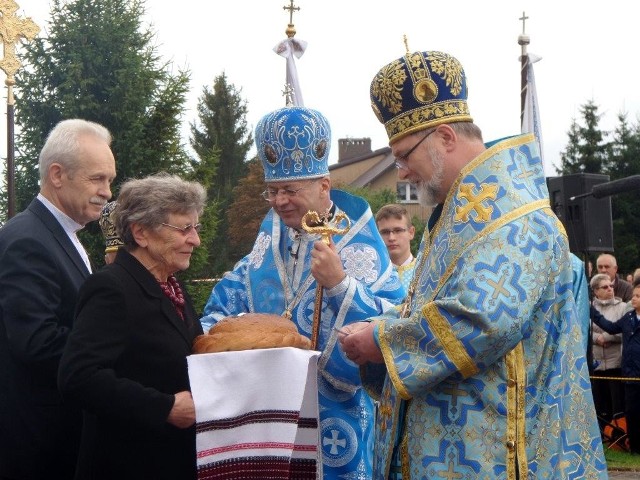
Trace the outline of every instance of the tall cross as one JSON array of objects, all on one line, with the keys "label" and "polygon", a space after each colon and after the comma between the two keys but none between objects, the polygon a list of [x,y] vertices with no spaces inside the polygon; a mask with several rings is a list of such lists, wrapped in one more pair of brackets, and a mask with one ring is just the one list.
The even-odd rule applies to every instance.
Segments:
[{"label": "tall cross", "polygon": [[[33,40],[41,29],[33,22],[31,18],[19,18],[15,14],[19,7],[17,3],[13,0],[0,0],[0,39],[3,44],[3,52],[4,56],[0,61],[0,67],[7,76],[6,83],[8,87],[14,86],[14,75],[21,66],[21,62],[16,58],[16,44],[20,39]],[[10,102],[13,103],[13,97],[11,94]]]},{"label": "tall cross", "polygon": [[14,126],[15,122],[14,115],[14,104],[13,87],[15,83],[14,77],[21,64],[16,55],[16,44],[20,39],[33,40],[40,30],[38,26],[29,18],[18,18],[15,14],[19,7],[15,0],[0,0],[0,40],[3,45],[3,57],[0,61],[0,68],[6,73],[5,83],[7,87],[7,158],[6,165],[7,187],[7,218],[11,218],[15,214],[14,169]]},{"label": "tall cross", "polygon": [[290,16],[289,24],[293,24],[293,15],[294,11],[299,11],[300,7],[294,5],[294,0],[290,0],[290,4],[287,6],[283,6],[284,11],[285,10],[289,10]]},{"label": "tall cross", "polygon": [[525,23],[526,21],[529,17],[526,16],[524,10],[523,13],[522,17],[519,18],[519,20],[521,20],[523,24],[523,29],[522,34],[525,35]]}]

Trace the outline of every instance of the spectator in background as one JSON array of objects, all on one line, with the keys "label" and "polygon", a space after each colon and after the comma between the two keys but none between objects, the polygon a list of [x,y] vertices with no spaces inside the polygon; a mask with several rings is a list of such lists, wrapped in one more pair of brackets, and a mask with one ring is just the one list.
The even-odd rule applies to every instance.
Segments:
[{"label": "spectator in background", "polygon": [[597,259],[596,264],[598,273],[604,273],[608,275],[611,280],[614,287],[614,296],[623,300],[621,301],[627,302],[631,300],[633,289],[632,285],[625,280],[618,277],[617,273],[618,269],[616,258],[610,254],[601,254]]},{"label": "spectator in background", "polygon": [[410,281],[411,281],[415,267],[415,258],[412,254],[411,249],[411,243],[415,234],[415,228],[412,224],[405,207],[398,204],[389,204],[380,208],[375,217],[377,226],[389,253],[390,258],[396,269],[404,287],[408,290]]},{"label": "spectator in background", "polygon": [[[593,375],[600,377],[621,377],[622,339],[622,334],[611,335],[594,323],[592,327],[592,349],[593,355],[592,360],[595,366]],[[614,415],[624,412],[624,384],[620,381],[592,379],[592,387],[596,411],[601,420],[608,422],[612,420]],[[594,295],[592,306],[602,314],[608,320],[615,322],[632,308],[626,303],[614,296],[613,287],[610,277],[606,274],[596,274],[589,283]]]},{"label": "spectator in background", "polygon": [[[611,334],[617,334],[622,333],[622,356],[621,367],[623,377],[634,378],[640,378],[640,283],[634,285],[631,303],[633,309],[614,322],[608,320],[592,306],[591,311],[592,320],[605,331]],[[630,450],[633,453],[640,454],[640,381],[626,381],[625,386],[625,411]]]}]

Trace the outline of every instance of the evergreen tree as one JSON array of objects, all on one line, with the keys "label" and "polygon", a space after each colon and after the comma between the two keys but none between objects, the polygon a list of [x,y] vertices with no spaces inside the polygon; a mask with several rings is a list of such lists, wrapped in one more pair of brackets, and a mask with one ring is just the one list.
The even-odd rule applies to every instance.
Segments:
[{"label": "evergreen tree", "polygon": [[[170,65],[161,61],[152,42],[154,33],[142,25],[145,0],[52,0],[48,36],[38,38],[26,46],[23,61],[25,67],[17,77],[16,116],[18,127],[16,169],[16,206],[18,211],[23,209],[38,191],[38,156],[47,134],[59,120],[76,117],[98,122],[110,130],[114,138],[112,147],[116,160],[117,178],[112,193],[117,194],[118,184],[128,178],[144,176],[162,170],[174,173],[188,172],[188,157],[180,140],[180,121],[188,85],[187,72],[170,73]],[[95,265],[103,264],[104,243],[96,223],[92,222],[81,234]]]},{"label": "evergreen tree", "polygon": [[[207,184],[208,198],[216,203],[218,212],[226,212],[231,205],[233,189],[247,172],[246,157],[253,141],[246,122],[247,105],[241,96],[241,92],[228,82],[224,72],[214,79],[213,90],[205,86],[197,105],[198,121],[191,124],[191,144],[198,158],[193,163],[194,177]],[[234,262],[230,252],[227,217],[221,216],[212,242],[213,248],[208,249],[208,263],[212,274],[219,273],[230,268]]]},{"label": "evergreen tree", "polygon": [[606,164],[608,146],[604,141],[605,132],[601,131],[598,125],[602,115],[598,113],[598,107],[592,100],[581,106],[580,112],[585,126],[580,126],[574,119],[568,133],[569,141],[565,151],[561,153],[561,167],[557,172],[561,174],[584,173],[602,173],[603,168]]},{"label": "evergreen tree", "polygon": [[248,164],[249,173],[239,183],[233,190],[233,200],[227,211],[229,242],[232,246],[230,250],[230,260],[234,263],[250,252],[258,233],[260,225],[264,217],[271,207],[269,203],[265,201],[261,194],[265,190],[263,165],[256,156]]},{"label": "evergreen tree", "polygon": [[[640,209],[640,197],[636,191],[612,196],[611,200],[612,210],[614,250],[620,272],[632,272],[640,266],[640,246],[638,242],[638,233],[640,229],[640,217],[637,213]],[[614,132],[610,150],[610,157],[607,172],[612,180],[623,178],[633,175],[640,174],[640,127],[636,125],[630,125],[627,120],[626,115],[621,113],[618,117],[618,124]]]}]

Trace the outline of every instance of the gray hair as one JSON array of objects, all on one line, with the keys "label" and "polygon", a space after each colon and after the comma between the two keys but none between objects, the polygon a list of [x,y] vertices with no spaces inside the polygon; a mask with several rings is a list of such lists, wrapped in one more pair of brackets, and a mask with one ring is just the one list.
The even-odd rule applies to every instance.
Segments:
[{"label": "gray hair", "polygon": [[197,182],[187,181],[176,175],[171,175],[163,172],[149,176],[145,178],[128,180],[122,185],[114,214],[117,233],[126,247],[133,247],[137,246],[130,227],[135,223],[145,227],[155,229],[160,228],[161,223],[166,222],[170,214],[189,214],[195,212],[199,215],[203,212],[206,196],[206,192],[203,186]]},{"label": "gray hair", "polygon": [[481,129],[477,125],[472,122],[455,122],[447,124],[459,135],[465,136],[470,139],[476,139],[482,141],[482,136]]},{"label": "gray hair", "polygon": [[589,284],[592,290],[595,290],[597,286],[598,287],[601,282],[606,280],[610,282],[610,278],[608,274],[604,274],[600,273],[593,276],[590,281]]},{"label": "gray hair", "polygon": [[39,163],[40,183],[42,184],[46,179],[49,168],[53,163],[58,163],[70,172],[74,172],[78,168],[80,159],[80,139],[84,136],[91,136],[101,139],[111,146],[112,138],[111,133],[103,126],[94,122],[81,119],[68,119],[58,123],[49,133],[39,156]]}]

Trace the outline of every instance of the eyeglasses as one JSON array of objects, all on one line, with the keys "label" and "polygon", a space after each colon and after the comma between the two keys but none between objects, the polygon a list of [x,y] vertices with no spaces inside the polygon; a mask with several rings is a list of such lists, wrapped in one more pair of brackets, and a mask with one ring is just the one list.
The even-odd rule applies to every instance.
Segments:
[{"label": "eyeglasses", "polygon": [[200,233],[202,226],[201,222],[194,225],[190,224],[188,224],[183,227],[179,227],[171,224],[165,223],[161,223],[162,226],[165,226],[181,232],[185,236],[190,234],[191,232],[195,231],[196,233]]},{"label": "eyeglasses", "polygon": [[400,155],[395,158],[395,164],[396,168],[401,169],[408,169],[408,164],[407,164],[409,156],[413,153],[420,144],[433,133],[437,130],[433,129],[423,137],[410,149],[404,154]]},{"label": "eyeglasses", "polygon": [[383,236],[389,236],[392,232],[394,235],[398,235],[407,231],[409,229],[405,228],[401,228],[397,227],[399,228],[389,229],[383,229],[378,232]]},{"label": "eyeglasses", "polygon": [[277,189],[273,188],[269,188],[262,192],[262,196],[267,202],[271,202],[275,201],[280,193],[283,193],[286,197],[291,198],[295,197],[301,191],[310,187],[316,180],[314,180],[308,184],[296,189],[292,188],[281,188]]},{"label": "eyeglasses", "polygon": [[613,285],[602,285],[598,287],[596,288],[598,289],[613,289]]}]

